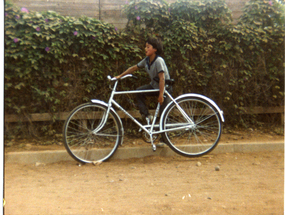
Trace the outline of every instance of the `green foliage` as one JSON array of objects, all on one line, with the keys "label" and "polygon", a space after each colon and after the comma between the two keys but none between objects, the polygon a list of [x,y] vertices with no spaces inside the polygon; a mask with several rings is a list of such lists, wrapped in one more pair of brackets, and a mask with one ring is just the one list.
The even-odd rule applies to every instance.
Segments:
[{"label": "green foliage", "polygon": [[139,1],[132,1],[127,5],[125,6],[123,11],[127,15],[128,21],[126,29],[133,31],[136,35],[141,33],[145,35],[150,32],[154,33],[164,31],[165,27],[169,25],[170,21],[170,9],[167,3],[163,1],[158,1],[143,0]]},{"label": "green foliage", "polygon": [[237,82],[234,86],[239,89],[239,96],[233,96],[233,101],[232,105],[236,107],[240,110],[245,106],[275,106],[284,105],[284,67],[283,63],[284,55],[284,39],[285,34],[284,21],[284,6],[276,1],[268,1],[252,0],[245,6],[243,15],[241,16],[238,24],[232,31],[232,35],[242,48],[243,50],[243,57],[241,62],[237,76]]},{"label": "green foliage", "polygon": [[[283,74],[284,44],[285,31],[284,26],[284,1],[251,0],[245,7],[237,25],[232,24],[231,12],[224,1],[216,0],[207,0],[197,1],[179,0],[175,3],[169,4],[162,0],[140,0],[131,2],[124,7],[124,12],[128,19],[128,23],[124,31],[118,31],[113,25],[94,19],[86,17],[78,18],[63,16],[51,11],[40,13],[17,8],[10,4],[5,3],[5,114],[20,114],[48,112],[53,113],[61,111],[69,111],[77,105],[94,98],[105,100],[110,96],[106,78],[108,74],[114,75],[122,72],[128,67],[137,63],[144,55],[144,41],[149,36],[156,36],[161,38],[164,44],[164,56],[172,77],[180,84],[175,85],[174,96],[189,92],[194,92],[206,95],[214,100],[224,111],[227,115],[227,122],[245,124],[249,122],[242,115],[237,119],[234,114],[243,113],[244,107],[265,106],[278,106],[284,104],[284,78]],[[135,88],[149,81],[146,72],[138,71],[137,75],[141,78],[137,81],[127,80],[120,84],[121,89],[126,90]],[[131,97],[119,98],[128,108],[132,108],[134,103]],[[50,124],[45,126],[50,129]],[[50,123],[55,124],[56,120]]]},{"label": "green foliage", "polygon": [[[52,112],[65,111],[95,96],[101,99],[105,99],[107,95],[106,80],[106,75],[109,73],[113,74],[122,65],[140,59],[138,54],[140,50],[135,43],[135,38],[119,32],[114,26],[97,20],[86,17],[82,17],[78,19],[71,17],[65,17],[51,11],[42,13],[34,12],[25,12],[8,5],[6,5],[5,10],[5,113],[17,113]],[[126,45],[125,41],[130,41]]]},{"label": "green foliage", "polygon": [[[128,26],[128,31],[140,35],[136,37],[144,38],[148,35],[155,35],[163,39],[164,45],[164,57],[171,73],[171,77],[184,83],[175,86],[175,95],[188,92],[194,92],[203,94],[215,100],[229,117],[226,122],[245,124],[242,114],[237,120],[235,115],[244,113],[244,107],[265,106],[276,106],[283,105],[284,99],[283,55],[284,39],[284,6],[276,1],[251,0],[244,9],[244,13],[241,17],[237,25],[233,25],[230,11],[224,1],[195,1],[179,0],[168,6],[169,17],[168,21],[162,19],[163,28],[156,27],[143,21],[137,21]],[[149,19],[159,16],[161,10],[154,9],[149,15]],[[130,17],[134,19],[138,13],[133,9]],[[135,1],[131,4],[138,5],[142,2],[145,6],[146,1]],[[136,29],[142,29],[141,33]],[[160,8],[167,8],[165,5]],[[151,4],[155,4],[154,0]]]},{"label": "green foliage", "polygon": [[283,24],[284,26],[284,8],[281,4],[276,1],[272,0],[265,1],[255,0],[251,0],[251,1],[247,3],[243,10],[243,14],[240,18],[240,20],[239,24],[245,23],[249,26],[255,27],[257,28],[274,27],[278,27],[276,28],[282,27]]},{"label": "green foliage", "polygon": [[194,23],[199,27],[203,28],[203,29],[208,31],[217,27],[222,24],[232,22],[231,12],[226,5],[225,1],[209,0],[194,1],[184,0],[179,0],[171,5],[171,12],[172,20],[177,20],[182,19],[189,22]]}]

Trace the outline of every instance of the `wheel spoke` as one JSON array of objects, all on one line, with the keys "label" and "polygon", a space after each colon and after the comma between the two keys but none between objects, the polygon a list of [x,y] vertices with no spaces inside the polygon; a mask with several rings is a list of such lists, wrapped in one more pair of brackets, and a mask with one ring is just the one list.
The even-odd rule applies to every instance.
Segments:
[{"label": "wheel spoke", "polygon": [[[192,126],[188,126],[182,130],[172,131],[171,130],[167,131],[163,134],[163,138],[167,141],[170,147],[176,152],[182,155],[191,157],[192,156],[199,156],[209,152],[216,146],[219,140],[221,133],[221,120],[218,112],[213,106],[206,101],[199,98],[187,97],[176,101],[188,116],[194,123]],[[178,125],[187,124],[187,123],[184,117],[176,107],[177,106],[173,105],[168,107],[165,111],[163,122],[163,128],[166,129],[170,128],[169,124],[176,124]]]},{"label": "wheel spoke", "polygon": [[122,140],[122,133],[121,124],[117,116],[111,110],[106,123],[102,127],[99,132],[92,132],[101,125],[104,119],[103,118],[107,111],[107,107],[103,105],[94,103],[87,103],[76,108],[71,114],[66,121],[64,127],[64,143],[66,148],[68,152],[75,160],[86,163],[90,163],[96,161],[103,161],[109,159],[113,154]]}]

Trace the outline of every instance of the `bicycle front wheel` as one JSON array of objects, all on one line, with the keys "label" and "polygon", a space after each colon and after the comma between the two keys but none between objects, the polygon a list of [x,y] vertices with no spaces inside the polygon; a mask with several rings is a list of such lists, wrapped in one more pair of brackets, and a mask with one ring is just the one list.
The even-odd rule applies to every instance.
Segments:
[{"label": "bicycle front wheel", "polygon": [[174,103],[167,108],[164,115],[162,123],[162,129],[167,131],[164,133],[162,133],[163,138],[172,150],[181,155],[188,157],[194,157],[203,155],[213,150],[217,145],[220,138],[222,127],[221,119],[218,110],[214,107],[207,101],[200,98],[192,97],[185,97],[176,101],[184,111],[184,113],[193,121],[189,122],[182,113],[177,107]]},{"label": "bicycle front wheel", "polygon": [[105,116],[107,112],[107,107],[99,103],[86,103],[75,108],[67,119],[64,125],[63,134],[64,140],[64,144],[67,151],[75,160],[84,163],[90,163],[100,161],[105,161],[109,159],[114,153],[122,140],[122,126],[121,122],[115,113],[111,109],[107,119],[105,123],[104,122]]}]

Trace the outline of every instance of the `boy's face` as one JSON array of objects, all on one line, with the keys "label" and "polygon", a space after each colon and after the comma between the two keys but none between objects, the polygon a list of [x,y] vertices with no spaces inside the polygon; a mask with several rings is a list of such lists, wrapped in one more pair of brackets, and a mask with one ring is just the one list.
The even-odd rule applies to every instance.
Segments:
[{"label": "boy's face", "polygon": [[154,47],[150,44],[146,43],[145,52],[146,50],[146,56],[150,57],[154,55],[156,55],[156,53],[157,49],[153,48]]}]

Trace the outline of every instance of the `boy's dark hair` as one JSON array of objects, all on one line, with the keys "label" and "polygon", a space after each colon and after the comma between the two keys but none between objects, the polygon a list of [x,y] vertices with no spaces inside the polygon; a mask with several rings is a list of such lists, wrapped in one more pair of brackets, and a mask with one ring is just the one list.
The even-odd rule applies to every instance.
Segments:
[{"label": "boy's dark hair", "polygon": [[146,43],[147,43],[153,46],[153,48],[157,49],[156,53],[157,55],[161,55],[163,52],[163,45],[160,39],[154,38],[155,37],[151,37],[147,39]]}]

